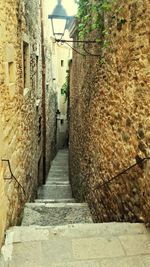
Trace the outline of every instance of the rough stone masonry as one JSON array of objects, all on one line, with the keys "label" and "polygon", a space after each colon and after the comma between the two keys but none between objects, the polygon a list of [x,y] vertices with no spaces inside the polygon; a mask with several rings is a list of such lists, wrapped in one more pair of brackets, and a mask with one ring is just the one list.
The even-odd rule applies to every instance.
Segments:
[{"label": "rough stone masonry", "polygon": [[[20,215],[24,207],[24,203],[35,197],[38,184],[41,184],[42,174],[42,163],[43,159],[42,150],[42,125],[43,121],[41,105],[42,84],[41,77],[42,64],[41,61],[41,32],[40,9],[40,1],[35,0],[31,1],[23,0],[1,0],[0,3],[0,246],[3,239],[5,228],[11,225],[16,225],[20,220]],[[46,75],[46,83],[50,85],[46,96],[47,126],[47,163],[49,164],[53,153],[52,146],[54,147],[55,137],[55,97],[51,85],[52,77],[49,66]],[[10,178],[11,174],[9,170],[8,162],[2,162],[1,159],[5,159],[9,160],[13,174],[19,182],[24,188],[26,195],[24,195],[23,191],[14,180],[10,180],[6,181],[5,178]],[[46,64],[51,64],[49,47],[47,50]]]},{"label": "rough stone masonry", "polygon": [[[134,1],[122,1],[116,1],[112,6],[111,11],[106,14],[104,22],[108,35],[109,45],[101,49],[101,56],[97,57],[92,57],[88,55],[83,57],[75,52],[71,69],[70,116],[70,173],[74,195],[78,199],[82,200],[86,199],[91,207],[93,215],[95,221],[141,221],[150,222],[150,161],[145,160],[144,164],[140,164],[134,167],[108,184],[102,185],[107,181],[136,162],[140,158],[150,157],[150,44],[150,22],[149,18],[150,4],[148,0]],[[90,40],[95,38],[94,32],[85,37]]]}]

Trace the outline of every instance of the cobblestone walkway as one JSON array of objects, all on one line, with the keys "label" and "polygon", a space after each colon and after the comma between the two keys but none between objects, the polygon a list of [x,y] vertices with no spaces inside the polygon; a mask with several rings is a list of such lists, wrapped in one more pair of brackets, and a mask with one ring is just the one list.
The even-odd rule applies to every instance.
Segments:
[{"label": "cobblestone walkway", "polygon": [[143,224],[117,223],[109,223],[93,224],[89,209],[86,203],[76,203],[72,197],[68,174],[68,151],[62,150],[57,155],[52,164],[52,166],[45,185],[40,188],[38,194],[38,199],[33,203],[27,203],[24,211],[24,215],[21,227],[12,227],[7,232],[5,244],[2,250],[2,254],[0,262],[0,267],[150,267],[150,234]]}]

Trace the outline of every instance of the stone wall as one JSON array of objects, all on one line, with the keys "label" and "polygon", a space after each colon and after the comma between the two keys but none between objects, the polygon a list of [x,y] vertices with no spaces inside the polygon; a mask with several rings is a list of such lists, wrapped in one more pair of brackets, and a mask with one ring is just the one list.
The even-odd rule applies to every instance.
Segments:
[{"label": "stone wall", "polygon": [[[100,57],[84,56],[74,53],[71,71],[70,114],[70,177],[74,196],[81,201],[87,200],[90,206],[95,221],[142,221],[149,222],[150,206],[150,162],[145,159],[144,163],[134,167],[111,182],[102,186],[104,183],[136,162],[140,158],[150,157],[150,119],[149,115],[150,91],[150,60],[149,55],[150,45],[149,32],[150,24],[149,20],[150,4],[147,0],[135,1],[129,0],[126,4],[124,0],[118,1],[113,5],[109,14],[105,15],[105,30],[107,28],[109,45],[100,48]],[[94,48],[89,48],[90,52],[98,53],[98,45]],[[91,40],[95,38],[95,33],[85,36]]]},{"label": "stone wall", "polygon": [[[57,97],[53,80],[53,74],[52,70],[53,66],[52,61],[51,42],[47,37],[45,34],[45,42],[46,62],[46,173],[47,175],[51,164],[51,159],[52,161],[56,153],[56,120],[57,102]],[[47,15],[45,18],[45,24],[47,24],[48,18],[47,20]],[[47,29],[45,27],[45,33]]]},{"label": "stone wall", "polygon": [[[42,183],[43,178],[42,168],[43,164],[42,145],[43,140],[42,135],[42,101],[41,97],[42,93],[42,81],[41,72],[42,68],[41,57],[41,32],[40,9],[40,1],[35,0],[31,1],[25,0],[2,0],[0,3],[0,93],[0,159],[4,159],[9,161],[13,175],[24,189],[25,195],[22,189],[14,179],[10,180],[5,180],[12,177],[9,169],[8,162],[0,161],[0,246],[3,239],[4,231],[8,226],[20,223],[20,216],[26,202],[32,200],[36,197],[37,186]],[[47,159],[48,166],[50,165],[52,142],[55,143],[53,130],[55,126],[55,109],[50,107],[55,105],[55,103],[52,91],[52,86],[50,85],[46,94],[47,104],[46,102],[47,120]],[[46,62],[47,67],[50,63],[50,57]],[[50,101],[53,102],[50,106]]]}]

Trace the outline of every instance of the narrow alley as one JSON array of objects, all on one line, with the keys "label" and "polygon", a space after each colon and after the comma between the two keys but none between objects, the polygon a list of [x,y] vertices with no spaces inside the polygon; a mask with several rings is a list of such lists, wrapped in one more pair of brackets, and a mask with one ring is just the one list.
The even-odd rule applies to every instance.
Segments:
[{"label": "narrow alley", "polygon": [[0,0],[0,267],[150,267],[150,1],[145,0]]}]

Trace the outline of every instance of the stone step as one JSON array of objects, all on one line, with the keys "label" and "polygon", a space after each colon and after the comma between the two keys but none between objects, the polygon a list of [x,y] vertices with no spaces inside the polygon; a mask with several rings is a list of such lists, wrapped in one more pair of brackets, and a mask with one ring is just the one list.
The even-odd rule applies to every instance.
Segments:
[{"label": "stone step", "polygon": [[56,172],[58,171],[54,172],[49,172],[48,176],[47,177],[47,178],[54,177],[67,177],[69,180],[69,175],[66,171]]},{"label": "stone step", "polygon": [[54,161],[58,160],[59,161],[66,161],[64,160],[68,161],[69,159],[68,155],[60,155],[56,156],[53,160]]},{"label": "stone step", "polygon": [[68,176],[63,176],[65,177],[61,176],[56,177],[58,176],[53,177],[52,175],[52,177],[51,176],[47,177],[47,178],[46,182],[59,181],[63,181],[61,182],[65,181],[63,182],[68,181],[69,181]]},{"label": "stone step", "polygon": [[66,199],[35,199],[34,202],[37,203],[63,203],[61,204],[68,203],[76,203],[75,199],[73,198],[70,198]]},{"label": "stone step", "polygon": [[97,237],[109,237],[130,236],[134,237],[145,235],[150,236],[150,231],[146,228],[144,224],[138,223],[119,223],[114,222],[110,223],[90,223],[82,224],[84,223],[55,226],[38,226],[34,225],[30,226],[14,226],[9,228],[6,233],[6,243],[8,244],[13,243],[42,240],[61,239],[61,238],[68,239],[83,238],[88,237],[86,238]]},{"label": "stone step", "polygon": [[69,165],[68,160],[69,159],[65,158],[63,159],[56,159],[51,162],[51,166],[57,164],[55,165],[60,165],[63,166],[61,165],[68,166]]},{"label": "stone step", "polygon": [[58,169],[62,168],[60,169],[64,169],[68,170],[69,168],[68,163],[64,162],[65,163],[61,162],[63,163],[53,162],[51,166],[51,169],[50,170],[54,168],[54,169],[58,168]]},{"label": "stone step", "polygon": [[57,175],[66,174],[64,175],[69,176],[69,174],[68,170],[57,169],[55,170],[51,170],[48,175],[49,176],[53,176],[53,173],[55,175],[56,174]]},{"label": "stone step", "polygon": [[69,160],[68,157],[69,156],[62,156],[64,157],[60,156],[56,156],[54,160],[51,162],[57,162],[55,161],[61,162],[65,162],[65,163]]},{"label": "stone step", "polygon": [[150,232],[141,224],[117,223],[105,223],[103,224],[89,224],[69,225],[53,227],[41,227],[37,226],[23,227],[12,227],[7,232],[5,245],[1,250],[7,264],[9,261],[9,265],[4,265],[11,267],[89,267],[150,267],[150,248],[149,244],[150,240]]},{"label": "stone step", "polygon": [[51,166],[55,166],[56,164],[56,166],[67,167],[69,166],[67,159],[63,159],[65,160],[58,160],[52,161]]},{"label": "stone step", "polygon": [[54,174],[59,175],[64,174],[62,175],[66,174],[64,175],[69,176],[69,173],[67,169],[65,170],[59,169],[55,169],[57,170],[51,170],[48,175],[48,176],[52,176],[53,174],[56,175]]},{"label": "stone step", "polygon": [[68,167],[69,166],[68,159],[66,158],[62,159],[64,160],[60,159],[56,159],[51,162],[51,166],[56,165],[65,166],[63,167]]},{"label": "stone step", "polygon": [[70,185],[69,181],[60,181],[56,179],[57,180],[48,181],[47,179],[46,184],[46,185],[50,185],[48,186],[53,185]]},{"label": "stone step", "polygon": [[[41,257],[40,264],[41,265],[37,265],[39,261],[39,256],[38,259],[34,256],[33,259],[30,255],[29,260],[27,256],[28,255],[22,255],[21,258],[19,256],[19,261],[24,263],[20,266],[19,262],[18,261],[16,256],[15,256],[11,259],[9,267],[59,267],[150,267],[150,262],[149,257],[145,255],[138,257],[135,256],[131,257],[119,257],[111,259],[105,258],[107,259],[95,260],[97,259],[89,260],[83,260],[71,261],[62,259],[59,263],[57,260],[53,262],[51,260],[51,264],[49,265],[50,260],[52,257],[51,253],[49,257],[48,258],[46,253],[43,253],[43,249],[42,247],[42,252],[40,255],[40,257],[44,254],[46,258]],[[8,265],[0,265],[0,267],[8,267]],[[35,250],[35,246],[32,252],[36,253]],[[42,244],[38,244],[38,248],[40,245]],[[20,253],[22,248],[21,246]],[[29,249],[28,247],[28,251],[30,251]],[[39,251],[39,247],[38,250],[36,251]]]},{"label": "stone step", "polygon": [[51,163],[51,166],[55,166],[56,165],[57,166],[68,167],[68,164],[67,159],[65,160],[56,160]]},{"label": "stone step", "polygon": [[70,188],[70,184],[69,181],[60,181],[54,180],[52,181],[47,181],[45,185],[46,186],[69,186]]},{"label": "stone step", "polygon": [[68,172],[68,168],[67,167],[63,167],[63,168],[59,166],[60,167],[56,166],[55,168],[55,166],[51,168],[49,174],[57,172],[56,173],[60,172],[69,174],[68,173],[70,172]]},{"label": "stone step", "polygon": [[57,158],[58,154],[60,156],[66,156],[64,155],[68,156],[68,150],[66,149],[67,150],[61,149],[63,150],[59,150],[56,156]]},{"label": "stone step", "polygon": [[53,203],[55,204],[47,203],[29,203],[25,205],[24,213],[22,223],[22,225],[27,225],[25,226],[34,225],[39,225],[43,226],[52,225],[61,225],[77,223],[91,223],[92,221],[90,212],[88,207],[87,204],[83,203]]},{"label": "stone step", "polygon": [[68,162],[69,160],[69,159],[68,155],[60,155],[58,154],[53,160],[52,162],[57,162],[55,161],[62,162]]},{"label": "stone step", "polygon": [[62,172],[50,172],[48,176],[48,178],[53,177],[68,177],[68,173],[66,172],[60,171]]},{"label": "stone step", "polygon": [[57,169],[53,171],[52,168],[49,173],[49,174],[53,174],[58,173],[56,174],[61,174],[62,172],[68,174],[69,173],[68,169],[62,171],[62,169]]},{"label": "stone step", "polygon": [[43,186],[39,188],[38,193],[38,198],[49,199],[59,199],[68,198],[72,198],[72,194],[70,185],[43,185]]},{"label": "stone step", "polygon": [[68,161],[69,159],[68,155],[66,154],[67,155],[63,154],[65,155],[60,154],[59,156],[59,154],[52,160],[54,161],[58,160],[59,161],[66,161],[64,160]]}]

